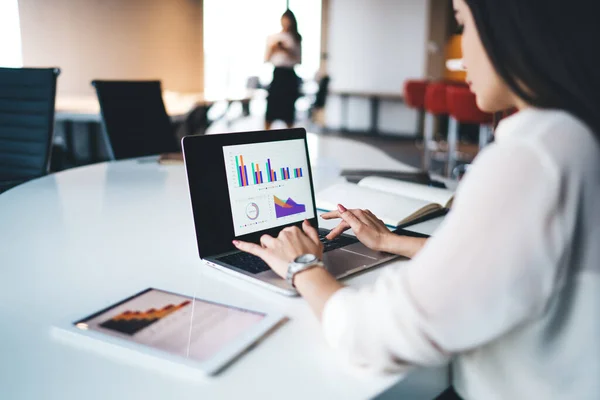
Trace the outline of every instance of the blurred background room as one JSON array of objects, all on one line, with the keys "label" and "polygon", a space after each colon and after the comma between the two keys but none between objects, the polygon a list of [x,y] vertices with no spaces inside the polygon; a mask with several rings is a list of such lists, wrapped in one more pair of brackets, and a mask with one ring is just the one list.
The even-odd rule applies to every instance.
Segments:
[{"label": "blurred background room", "polygon": [[[255,131],[271,128],[272,135],[289,126],[306,128],[306,175],[297,167],[294,180],[310,181],[307,197],[347,179],[351,184],[371,175],[398,180],[418,189],[452,191],[478,151],[491,141],[495,117],[479,110],[465,80],[460,40],[451,0],[0,0],[0,315],[4,323],[0,339],[0,399],[61,398],[270,398],[338,398],[342,399],[391,398],[431,399],[450,384],[448,367],[422,369],[412,375],[360,376],[341,368],[321,337],[317,319],[296,299],[275,294],[207,267],[199,259],[187,176],[180,143],[183,136]],[[117,362],[64,345],[51,335],[62,320],[67,324],[150,286],[237,307],[282,312],[292,321],[213,380],[199,381],[164,375],[172,369],[159,362],[154,371],[134,366],[117,351]],[[446,200],[429,220],[413,219],[418,237],[432,233],[448,210]],[[359,274],[353,284],[372,282],[381,270]],[[201,187],[209,200],[215,188]],[[201,170],[207,175],[218,170],[212,167]],[[412,206],[421,202],[399,197]]]},{"label": "blurred background room", "polygon": [[[264,127],[268,92],[273,74],[273,65],[265,60],[265,44],[268,36],[281,30],[280,17],[288,8],[294,12],[301,37],[302,60],[294,69],[300,80],[294,125],[322,135],[339,135],[374,145],[403,162],[442,174],[449,174],[447,160],[456,157],[451,166],[471,160],[480,146],[479,125],[490,125],[489,115],[459,121],[457,144],[448,150],[449,110],[433,106],[428,113],[425,101],[426,86],[442,84],[442,98],[447,84],[460,86],[465,77],[461,70],[459,37],[450,0],[374,0],[259,0],[250,2],[239,0],[81,0],[3,0],[0,27],[4,39],[0,45],[0,67],[57,67],[61,71],[57,79],[55,119],[51,163],[53,171],[110,159],[111,155],[92,80],[111,81],[151,80],[160,81],[163,99],[177,135],[256,130]],[[283,121],[274,121],[272,129],[285,128]],[[435,103],[434,90],[429,99]]]}]

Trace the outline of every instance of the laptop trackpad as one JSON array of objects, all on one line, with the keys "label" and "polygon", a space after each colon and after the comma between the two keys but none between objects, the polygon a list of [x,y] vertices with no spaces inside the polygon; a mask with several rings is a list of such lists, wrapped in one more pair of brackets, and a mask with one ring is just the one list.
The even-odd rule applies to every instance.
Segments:
[{"label": "laptop trackpad", "polygon": [[387,256],[385,254],[373,251],[365,247],[363,244],[358,243],[331,251],[324,254],[324,262],[330,272],[333,275],[337,277],[344,275],[351,271],[357,270],[358,271],[376,263]]}]

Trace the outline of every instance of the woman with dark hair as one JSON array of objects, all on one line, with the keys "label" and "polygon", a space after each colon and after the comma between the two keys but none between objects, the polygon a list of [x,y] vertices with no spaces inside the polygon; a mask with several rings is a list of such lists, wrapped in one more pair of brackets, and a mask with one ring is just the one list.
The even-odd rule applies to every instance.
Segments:
[{"label": "woman with dark hair", "polygon": [[268,91],[267,108],[265,122],[265,128],[270,130],[272,123],[276,120],[284,121],[291,128],[295,119],[295,102],[299,96],[299,79],[294,70],[294,66],[301,63],[301,42],[302,38],[298,31],[297,21],[292,11],[287,9],[281,18],[282,31],[268,37],[265,58],[265,62],[270,62],[274,67],[273,78]]},{"label": "woman with dark hair", "polygon": [[430,240],[392,235],[369,210],[348,210],[339,204],[337,211],[324,214],[325,219],[341,218],[340,225],[331,232],[332,238],[350,227],[364,244],[375,250],[396,253],[413,259],[387,269],[373,286],[357,289],[341,286],[318,261],[324,251],[315,229],[305,222],[302,228],[285,228],[277,238],[263,236],[260,245],[235,241],[237,247],[263,258],[279,276],[287,277],[320,317],[327,341],[348,360],[382,370],[402,370],[412,366],[431,366],[452,362],[453,387],[443,398],[492,399],[600,399],[600,206],[600,74],[593,54],[600,31],[596,18],[596,2],[591,0],[545,0],[454,0],[457,21],[464,26],[462,45],[468,82],[482,111],[493,112],[515,107],[520,111],[500,122],[495,133],[497,140],[482,151],[459,186],[451,212]]}]

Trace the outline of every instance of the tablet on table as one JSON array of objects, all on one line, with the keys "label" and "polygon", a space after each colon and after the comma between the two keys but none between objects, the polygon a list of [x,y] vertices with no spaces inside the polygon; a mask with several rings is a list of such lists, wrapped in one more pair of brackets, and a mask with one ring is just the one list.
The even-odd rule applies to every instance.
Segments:
[{"label": "tablet on table", "polygon": [[156,289],[150,288],[89,316],[55,329],[54,334],[62,339],[69,338],[73,339],[82,338],[93,339],[85,346],[105,353],[109,344],[113,354],[126,358],[136,354],[148,362],[148,356],[155,361],[164,361],[192,367],[210,375],[217,373],[250,348],[271,331],[287,319],[284,316],[264,313],[212,302]]}]

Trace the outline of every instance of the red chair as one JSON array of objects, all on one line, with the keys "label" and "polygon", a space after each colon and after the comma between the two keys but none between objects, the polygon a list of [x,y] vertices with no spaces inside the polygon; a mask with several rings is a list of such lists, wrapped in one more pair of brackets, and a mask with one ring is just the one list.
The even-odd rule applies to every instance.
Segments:
[{"label": "red chair", "polygon": [[446,92],[446,99],[447,109],[450,117],[448,131],[448,157],[446,173],[448,177],[451,177],[457,161],[457,148],[458,142],[459,124],[476,124],[480,125],[479,136],[479,151],[490,142],[492,135],[493,114],[487,113],[482,111],[477,107],[475,95],[470,91],[468,87],[458,86],[448,86]]},{"label": "red chair", "polygon": [[434,133],[437,118],[448,114],[447,99],[446,91],[447,91],[448,84],[443,82],[434,82],[436,83],[431,83],[426,87],[424,101],[425,114],[424,139],[423,167],[427,172],[430,168],[431,160],[431,153],[433,149],[437,149],[437,145],[434,139]]},{"label": "red chair", "polygon": [[421,137],[423,134],[424,115],[425,103],[425,94],[429,81],[425,80],[407,80],[404,84],[404,88],[403,93],[404,101],[407,107],[415,109],[418,111],[417,136]]}]

